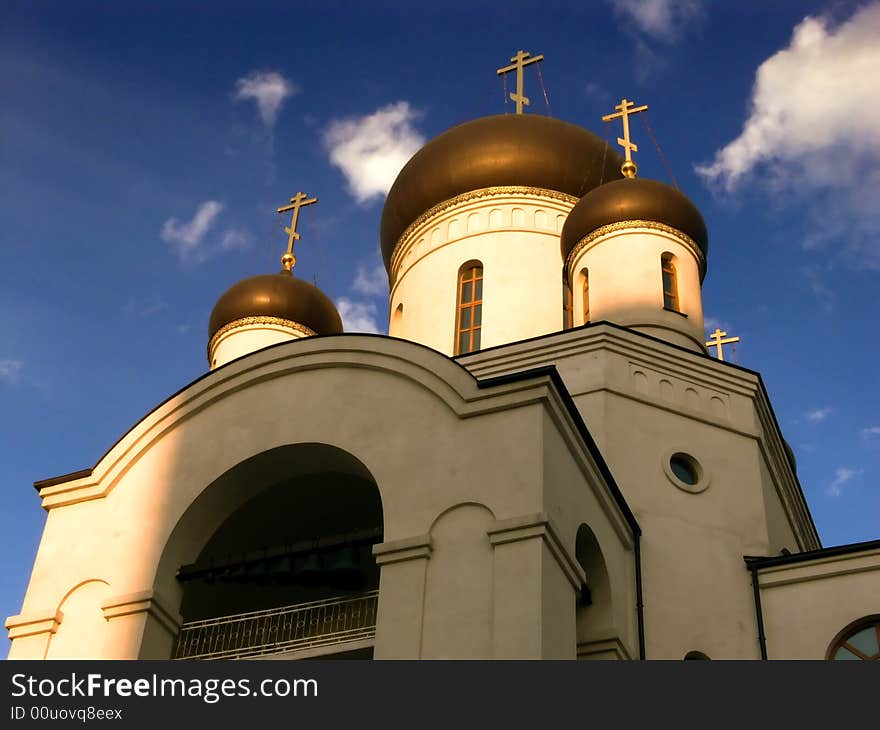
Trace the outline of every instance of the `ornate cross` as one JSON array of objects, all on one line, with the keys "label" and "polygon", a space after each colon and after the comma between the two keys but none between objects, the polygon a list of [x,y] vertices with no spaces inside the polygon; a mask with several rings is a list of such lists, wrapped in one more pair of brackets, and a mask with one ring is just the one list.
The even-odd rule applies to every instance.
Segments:
[{"label": "ornate cross", "polygon": [[602,117],[602,121],[606,122],[611,121],[617,118],[622,118],[623,126],[623,138],[618,137],[617,143],[622,146],[625,152],[625,162],[622,166],[621,170],[625,176],[631,178],[635,177],[637,170],[637,166],[632,160],[631,152],[638,151],[638,146],[631,141],[629,126],[629,116],[638,113],[648,110],[648,106],[644,105],[635,107],[633,102],[623,97],[620,104],[615,106],[616,112]]},{"label": "ornate cross", "polygon": [[532,57],[530,53],[519,50],[515,56],[511,58],[512,64],[497,70],[497,75],[503,75],[511,71],[516,70],[517,78],[517,89],[515,93],[510,93],[509,98],[516,103],[516,114],[523,114],[523,105],[530,105],[530,100],[524,95],[523,80],[523,70],[525,66],[543,60],[543,55],[540,55]]},{"label": "ornate cross", "polygon": [[720,328],[717,328],[710,336],[711,339],[705,343],[707,347],[717,347],[717,359],[724,361],[722,345],[734,343],[741,341],[739,337],[734,337],[723,339],[727,334],[725,331],[721,331]]},{"label": "ornate cross", "polygon": [[297,192],[295,196],[290,199],[290,205],[284,206],[277,209],[277,213],[281,214],[293,210],[291,225],[283,230],[289,235],[286,253],[282,256],[281,261],[283,266],[286,271],[290,271],[295,264],[296,259],[293,253],[293,249],[295,241],[300,239],[300,235],[297,231],[298,220],[301,207],[312,204],[317,203],[317,198],[308,198],[307,195],[301,192]]}]

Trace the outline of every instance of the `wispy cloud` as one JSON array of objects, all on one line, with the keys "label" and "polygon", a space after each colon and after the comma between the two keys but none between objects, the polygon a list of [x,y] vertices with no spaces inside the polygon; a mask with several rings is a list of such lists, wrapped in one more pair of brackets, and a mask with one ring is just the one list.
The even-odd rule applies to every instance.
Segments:
[{"label": "wispy cloud", "polygon": [[609,0],[615,11],[627,24],[632,23],[638,31],[655,39],[667,42],[673,42],[679,39],[687,28],[700,20],[703,15],[702,0]]},{"label": "wispy cloud", "polygon": [[168,303],[157,297],[152,297],[145,300],[140,301],[133,299],[129,300],[124,309],[125,314],[130,317],[137,319],[141,319],[149,317],[168,308]]},{"label": "wispy cloud", "polygon": [[8,385],[17,385],[21,379],[21,375],[24,365],[24,361],[13,359],[0,359],[0,383]]},{"label": "wispy cloud", "polygon": [[415,129],[414,124],[419,115],[404,100],[381,108],[366,116],[334,120],[330,124],[324,134],[324,142],[329,154],[331,163],[343,172],[351,195],[360,203],[365,203],[387,193],[401,168],[424,143],[424,137]]},{"label": "wispy cloud", "polygon": [[255,71],[236,80],[234,99],[238,101],[244,101],[253,100],[256,104],[263,124],[269,128],[274,127],[284,100],[298,92],[298,88],[280,73],[276,71]]},{"label": "wispy cloud", "polygon": [[380,262],[376,262],[370,265],[360,262],[357,267],[355,279],[352,285],[352,290],[357,293],[369,296],[378,296],[387,295],[388,291],[388,278],[384,265]]},{"label": "wispy cloud", "polygon": [[212,249],[206,245],[206,235],[214,229],[218,218],[225,208],[222,202],[208,199],[198,206],[194,215],[189,221],[183,222],[174,217],[165,221],[160,232],[161,239],[172,246],[183,263],[197,263],[205,260],[212,252],[246,249],[252,244],[252,237],[247,232],[236,229],[227,229],[218,234],[217,239],[220,243]]},{"label": "wispy cloud", "polygon": [[220,247],[224,250],[240,250],[249,248],[252,242],[251,236],[247,233],[239,230],[229,229],[224,232],[220,239]]},{"label": "wispy cloud", "polygon": [[876,425],[878,426],[873,426],[862,429],[861,433],[863,438],[868,439],[876,437],[880,437],[880,425]]},{"label": "wispy cloud", "polygon": [[862,473],[862,470],[857,470],[845,467],[839,467],[835,473],[835,477],[826,490],[827,494],[834,497],[839,497],[843,492],[844,485]]},{"label": "wispy cloud", "polygon": [[880,185],[880,96],[876,89],[876,79],[880,77],[880,2],[874,0],[834,27],[828,18],[807,17],[794,28],[790,44],[763,62],[757,70],[751,97],[749,115],[739,136],[717,151],[712,161],[695,168],[704,179],[721,190],[730,192],[759,177],[766,189],[792,202],[817,193],[822,193],[821,215],[812,221],[804,245],[820,245],[831,239],[846,239],[849,249],[864,249],[870,264],[880,266],[880,210],[876,204],[876,191]]},{"label": "wispy cloud", "polygon": [[208,232],[213,226],[224,207],[222,203],[214,200],[209,200],[200,204],[191,220],[184,223],[173,217],[164,222],[160,235],[162,240],[172,245],[182,261],[200,260],[205,256],[202,247],[203,240]]},{"label": "wispy cloud", "polygon": [[716,329],[721,329],[722,331],[726,331],[730,330],[730,325],[725,321],[719,318],[712,316],[706,316],[704,319],[704,327],[707,333],[711,333]]},{"label": "wispy cloud", "polygon": [[804,416],[807,420],[813,423],[817,423],[826,419],[832,412],[832,408],[828,407],[824,407],[822,408],[816,408],[805,413]]},{"label": "wispy cloud", "polygon": [[375,304],[367,302],[354,301],[342,296],[336,303],[338,310],[343,322],[343,327],[345,332],[384,333],[377,323],[377,308]]}]

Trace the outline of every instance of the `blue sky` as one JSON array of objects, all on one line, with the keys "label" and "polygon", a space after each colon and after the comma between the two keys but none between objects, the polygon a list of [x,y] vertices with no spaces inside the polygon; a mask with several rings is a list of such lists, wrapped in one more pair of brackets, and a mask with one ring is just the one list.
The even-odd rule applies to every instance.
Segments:
[{"label": "blue sky", "polygon": [[[0,15],[0,453],[4,507],[0,515],[0,614],[18,614],[45,517],[31,482],[92,465],[122,433],[164,398],[204,372],[208,314],[219,295],[239,278],[274,271],[287,239],[274,209],[300,189],[320,199],[302,214],[296,274],[317,282],[339,305],[348,329],[382,329],[388,300],[378,268],[378,228],[384,194],[402,163],[426,140],[462,121],[505,111],[502,84],[495,73],[519,48],[546,55],[540,70],[552,114],[613,140],[619,131],[600,122],[622,96],[651,105],[646,116],[679,185],[702,210],[711,236],[704,300],[708,322],[742,338],[734,356],[740,364],[761,372],[785,436],[797,454],[800,478],[825,546],[880,538],[880,421],[876,366],[880,353],[875,327],[880,269],[880,2],[651,0],[523,3],[260,2],[78,3],[3,0]],[[641,122],[632,122],[641,175],[669,181],[667,170]],[[540,82],[533,71],[525,78],[531,113],[549,113]]]}]

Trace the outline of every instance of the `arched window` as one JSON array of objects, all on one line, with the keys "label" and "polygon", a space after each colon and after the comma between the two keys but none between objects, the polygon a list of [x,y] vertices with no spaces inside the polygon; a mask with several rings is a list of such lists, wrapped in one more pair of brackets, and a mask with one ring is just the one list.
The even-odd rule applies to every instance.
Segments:
[{"label": "arched window", "polygon": [[568,329],[573,327],[573,298],[571,285],[569,283],[564,270],[563,272],[563,329]]},{"label": "arched window", "polygon": [[675,266],[673,262],[671,254],[666,253],[661,257],[664,309],[680,312],[677,284],[677,278]]},{"label": "arched window", "polygon": [[589,285],[589,274],[588,269],[582,269],[582,292],[584,320],[584,324],[590,323]]},{"label": "arched window", "polygon": [[476,351],[480,349],[482,310],[483,268],[480,262],[474,261],[466,264],[460,269],[459,276],[456,322],[455,354],[463,354]]},{"label": "arched window", "polygon": [[874,615],[860,619],[841,631],[832,643],[827,655],[827,659],[838,660],[869,660],[880,661],[880,615]]}]

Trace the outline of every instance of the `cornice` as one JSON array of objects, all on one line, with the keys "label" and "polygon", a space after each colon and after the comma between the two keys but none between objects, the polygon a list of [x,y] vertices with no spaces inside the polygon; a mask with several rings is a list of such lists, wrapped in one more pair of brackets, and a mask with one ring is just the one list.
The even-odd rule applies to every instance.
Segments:
[{"label": "cornice", "polygon": [[568,194],[549,189],[527,186],[495,186],[475,190],[460,194],[437,204],[421,214],[406,227],[398,239],[391,257],[390,270],[394,277],[400,265],[404,247],[400,244],[408,240],[415,231],[431,219],[450,209],[476,201],[488,198],[508,197],[541,198],[562,202],[572,206],[578,202],[578,198]]}]

